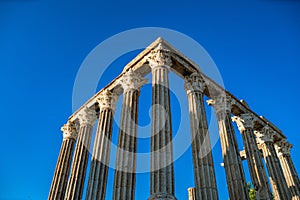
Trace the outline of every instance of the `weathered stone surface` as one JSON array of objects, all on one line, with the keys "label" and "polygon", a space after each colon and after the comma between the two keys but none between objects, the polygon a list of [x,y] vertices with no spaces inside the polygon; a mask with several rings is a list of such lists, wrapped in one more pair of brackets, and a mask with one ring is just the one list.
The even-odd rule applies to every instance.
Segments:
[{"label": "weathered stone surface", "polygon": [[254,138],[253,121],[254,121],[253,117],[250,113],[246,113],[239,116],[232,117],[232,120],[237,123],[238,128],[243,138],[246,154],[247,159],[250,172],[251,179],[254,186],[254,188],[257,192],[257,196],[262,200],[267,200],[272,199],[272,194],[271,194],[266,173],[263,164],[261,157],[260,152],[256,143],[255,136]]},{"label": "weathered stone surface", "polygon": [[161,45],[155,50],[153,51],[149,60],[150,66],[152,69],[152,120],[151,147],[151,158],[150,187],[150,195],[149,200],[172,199],[172,200],[176,199],[174,195],[174,173],[173,158],[172,135],[170,100],[169,81],[168,74],[171,61],[170,56]]},{"label": "weathered stone surface", "polygon": [[139,88],[148,81],[147,80],[131,70],[129,70],[125,75],[123,79],[121,79],[120,84],[122,85],[124,92],[122,108],[119,135],[117,156],[116,163],[116,167],[114,181],[113,196],[113,200],[134,200],[135,192],[135,176],[136,162],[137,130],[138,105],[139,93]]},{"label": "weathered stone surface", "polygon": [[61,129],[63,133],[63,140],[56,167],[48,198],[50,200],[64,199],[65,191],[67,186],[68,178],[70,170],[72,158],[72,155],[76,138],[77,137],[77,133],[75,125],[73,122],[68,122],[68,123],[64,125]]},{"label": "weathered stone surface", "polygon": [[91,139],[93,127],[96,120],[96,113],[94,109],[87,108],[80,112],[78,117],[80,125],[77,142],[76,146],[73,160],[72,165],[72,169],[69,181],[68,182],[65,198],[65,200],[81,200],[82,196],[87,167],[88,159],[88,153],[90,146]]},{"label": "weathered stone surface", "polygon": [[299,177],[291,157],[290,152],[292,145],[285,140],[282,140],[275,143],[275,148],[280,161],[281,165],[284,175],[292,200],[300,200],[300,184]]},{"label": "weathered stone surface", "polygon": [[[234,119],[237,123],[244,140],[246,157],[250,170],[251,178],[260,199],[267,199],[271,198],[265,171],[261,159],[259,147],[266,153],[268,171],[273,170],[277,185],[282,185],[279,180],[278,170],[270,169],[271,167],[278,168],[271,143],[260,144],[258,149],[252,130],[259,130],[267,124],[275,133],[274,141],[283,141],[285,137],[279,129],[268,120],[252,111],[246,102],[239,100],[203,73],[198,66],[161,38],[159,38],[129,63],[125,67],[121,74],[91,98],[69,117],[69,121],[75,121],[80,120],[80,126],[78,140],[73,160],[72,169],[66,192],[64,190],[68,176],[72,152],[77,134],[70,134],[64,131],[64,138],[50,192],[49,199],[62,199],[65,193],[65,199],[81,199],[86,169],[90,142],[94,116],[94,111],[83,112],[88,108],[100,109],[99,117],[109,121],[100,120],[98,127],[104,127],[102,131],[98,130],[94,147],[89,183],[87,194],[87,199],[105,199],[105,194],[107,171],[107,166],[95,160],[103,158],[105,164],[109,162],[109,144],[105,143],[104,136],[110,139],[112,113],[111,108],[116,106],[109,96],[101,96],[107,91],[113,91],[119,94],[124,90],[124,115],[121,120],[130,120],[122,123],[123,127],[119,135],[119,146],[124,151],[118,151],[114,188],[114,200],[121,199],[134,199],[135,177],[135,157],[132,153],[136,148],[136,131],[132,121],[136,120],[137,110],[138,92],[133,88],[139,88],[145,81],[136,81],[152,71],[153,95],[151,152],[151,186],[149,199],[157,200],[176,199],[174,195],[174,177],[170,98],[168,74],[170,69],[182,78],[196,72],[205,80],[205,87],[200,81],[192,81],[190,85],[186,87],[189,99],[191,114],[192,135],[198,135],[208,136],[205,126],[206,121],[203,107],[198,107],[203,101],[202,93],[213,100],[209,102],[213,104],[217,114],[228,188],[231,199],[248,199],[244,174],[239,155],[236,139],[230,119],[231,114],[236,115]],[[204,151],[198,149],[205,139],[196,137],[193,143],[195,180],[196,187],[193,199],[215,199],[216,188],[214,181],[214,176],[211,156],[198,158],[194,155],[204,155],[210,145],[205,146]],[[286,181],[293,200],[299,200],[299,178],[289,154],[283,153],[285,148],[280,145],[276,149]],[[276,186],[275,192],[281,194],[280,190],[281,186]],[[133,78],[128,75],[134,73],[142,74]],[[215,98],[219,92],[225,94],[219,98]],[[216,103],[223,98],[223,104]],[[232,101],[227,104],[228,96]],[[204,176],[208,174],[213,174],[209,177]],[[100,103],[98,97],[102,98]],[[129,137],[126,133],[130,133]]]},{"label": "weathered stone surface", "polygon": [[196,200],[195,189],[196,188],[188,188],[188,200]]},{"label": "weathered stone surface", "polygon": [[288,189],[279,161],[278,157],[277,157],[274,145],[273,140],[274,135],[272,129],[269,128],[271,127],[266,126],[260,131],[255,131],[255,134],[258,142],[261,147],[268,171],[269,176],[273,191],[274,197],[277,200],[287,200],[291,199]]},{"label": "weathered stone surface", "polygon": [[203,91],[204,89],[203,80],[198,73],[195,73],[186,78],[185,83],[185,89],[187,93],[189,105],[190,121],[192,144],[192,152],[194,168],[194,173],[195,189],[196,199],[209,200],[214,200],[218,199],[217,185],[216,183],[215,174],[211,149],[210,136],[208,130],[206,115],[204,105]]},{"label": "weathered stone surface", "polygon": [[98,97],[98,101],[100,109],[99,121],[98,123],[94,145],[92,157],[88,184],[86,196],[86,200],[105,200],[106,188],[108,172],[108,167],[110,159],[110,148],[112,133],[113,116],[118,96],[110,91],[106,91]]},{"label": "weathered stone surface", "polygon": [[214,100],[208,100],[207,103],[212,106],[213,106],[217,116],[222,150],[222,154],[224,162],[224,169],[225,167],[227,185],[230,199],[248,200],[249,198],[244,172],[241,159],[239,154],[237,141],[234,130],[232,125],[230,113],[231,109],[230,97],[217,96]]}]

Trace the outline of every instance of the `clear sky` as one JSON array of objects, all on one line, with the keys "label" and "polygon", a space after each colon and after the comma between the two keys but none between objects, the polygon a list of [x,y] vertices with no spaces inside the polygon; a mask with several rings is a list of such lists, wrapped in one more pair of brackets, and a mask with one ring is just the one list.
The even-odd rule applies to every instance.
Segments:
[{"label": "clear sky", "polygon": [[[109,37],[125,30],[142,27],[163,27],[179,31],[191,37],[203,46],[217,65],[227,89],[240,99],[245,99],[253,110],[269,119],[280,128],[294,146],[292,154],[297,171],[300,172],[300,165],[299,108],[300,25],[300,1],[293,0],[195,1],[188,0],[183,2],[175,1],[64,1],[20,0],[1,0],[0,5],[0,75],[1,135],[0,200],[46,199],[48,194],[62,139],[60,128],[72,113],[72,89],[77,72],[84,59],[93,48]],[[175,162],[176,195],[179,200],[187,199],[187,188],[193,185],[191,150],[189,150]],[[222,161],[219,141],[213,150],[220,199],[228,199],[224,171],[220,165]],[[106,72],[106,79],[99,83],[99,89],[121,72],[124,65],[139,52],[132,52],[115,61]],[[149,174],[138,174],[137,179],[136,199],[146,199],[149,195]],[[110,200],[111,193],[113,170],[110,170],[107,196]],[[150,124],[150,118],[139,119],[141,125]],[[145,141],[140,141],[139,152],[149,144]],[[141,101],[148,98],[146,88],[141,93]],[[174,135],[178,129],[176,116],[173,121]],[[172,109],[177,110],[176,98],[173,97]],[[115,123],[114,130],[114,141],[116,141],[117,127]],[[239,141],[239,149],[243,148],[241,141]],[[151,107],[149,102],[145,107]]]}]

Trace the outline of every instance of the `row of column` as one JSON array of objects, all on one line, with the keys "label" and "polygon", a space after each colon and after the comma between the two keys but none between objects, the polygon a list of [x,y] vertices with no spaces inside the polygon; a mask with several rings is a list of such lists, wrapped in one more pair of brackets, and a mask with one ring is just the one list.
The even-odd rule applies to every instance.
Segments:
[{"label": "row of column", "polygon": [[[251,178],[259,199],[272,199],[267,177],[257,143],[261,146],[270,177],[275,199],[299,199],[299,179],[289,154],[290,146],[285,142],[277,143],[274,147],[273,140],[273,134],[270,128],[266,127],[260,131],[254,131],[253,126],[254,120],[251,114],[247,113],[231,118],[231,100],[226,96],[219,96],[207,102],[213,106],[217,115],[228,190],[231,199],[249,199],[246,181],[232,122],[236,122],[243,138]],[[175,200],[173,155],[169,81],[168,76],[172,62],[170,53],[160,46],[150,54],[148,61],[152,71],[152,111],[151,154],[150,193],[149,200]],[[67,200],[82,199],[83,188],[88,160],[88,151],[90,147],[92,132],[97,116],[94,108],[85,108],[78,115],[79,125],[69,122],[63,126],[64,138],[49,195],[49,199],[63,199]],[[114,176],[113,200],[133,200],[135,191],[135,180],[137,133],[138,100],[140,87],[148,81],[131,69],[122,76],[119,83],[123,89],[123,98],[116,164],[116,168]],[[204,103],[204,91],[206,87],[204,81],[198,73],[193,73],[185,78],[185,89],[187,93],[190,117],[195,189],[193,189],[194,199],[199,200],[217,200],[218,196],[216,180]],[[114,113],[118,96],[110,91],[106,90],[96,99],[100,109],[98,117],[99,118],[93,150],[86,197],[87,200],[97,199],[104,200],[105,198],[108,169],[110,158],[110,146]],[[76,146],[72,161],[72,155],[76,141]],[[71,174],[69,173],[72,162]]]},{"label": "row of column", "polygon": [[231,119],[236,123],[241,134],[244,142],[244,146],[246,154],[251,180],[252,178],[252,183],[254,186],[254,188],[257,192],[257,196],[261,199],[267,200],[268,199],[272,199],[272,195],[269,187],[268,180],[261,157],[260,152],[258,148],[254,134],[253,125],[254,122],[252,116],[249,114],[241,114],[240,116],[236,116]]},{"label": "row of column", "polygon": [[235,199],[248,200],[249,198],[244,172],[241,159],[239,155],[237,140],[235,135],[233,126],[231,120],[231,107],[230,100],[225,96],[218,96],[217,98],[213,99],[207,101],[208,105],[213,106],[217,116],[219,129],[220,139],[222,150],[222,154],[224,162],[224,165],[226,176],[227,185],[230,199]]},{"label": "row of column", "polygon": [[[170,104],[170,95],[168,85],[168,73],[171,66],[160,64],[165,61],[161,47],[152,54],[153,61],[151,65],[153,74],[153,105],[163,106],[166,110],[156,109],[152,109],[153,119],[160,119],[153,122],[151,142],[151,150],[156,152],[151,153],[151,168],[153,172],[151,174],[151,195],[149,199],[176,199],[174,195],[174,177],[172,139]],[[119,82],[123,89],[123,100],[117,154],[113,193],[113,199],[134,199],[135,181],[135,171],[136,159],[135,161],[137,130],[137,121],[139,88],[148,81],[130,69],[127,73],[123,75]],[[93,125],[96,119],[96,114],[94,110],[90,108],[86,108],[78,114],[80,127],[78,133],[77,143],[73,159],[70,177],[68,182],[71,159],[76,137],[71,138],[72,144],[68,144],[70,150],[66,151],[65,142],[64,140],[50,192],[49,199],[81,199],[82,197],[88,155]],[[86,199],[105,199],[105,195],[110,149],[113,115],[117,96],[109,91],[106,91],[97,99],[100,109],[99,119],[93,151]],[[63,166],[59,163],[67,157],[69,157],[68,161],[64,161]],[[160,128],[161,119],[165,120],[164,126]],[[57,183],[65,185],[57,188]],[[65,178],[60,178],[62,173]],[[74,124],[70,121],[68,125]],[[168,146],[165,151],[160,149],[164,149]],[[164,166],[167,162],[168,166]]]},{"label": "row of column", "polygon": [[285,179],[287,183],[292,199],[293,200],[300,200],[300,183],[298,175],[292,160],[290,153],[292,146],[291,144],[283,140],[284,141],[277,142],[275,146],[283,171]]},{"label": "row of column", "polygon": [[[222,150],[229,194],[231,199],[249,199],[245,178],[237,143],[231,120],[237,124],[239,130],[242,135],[251,179],[257,194],[257,199],[274,199],[270,189],[267,176],[261,157],[260,149],[262,150],[263,156],[266,162],[270,180],[272,186],[274,197],[277,200],[300,199],[300,193],[299,195],[300,188],[299,180],[293,164],[291,160],[289,160],[289,166],[286,165],[286,160],[290,159],[289,153],[283,154],[279,152],[288,142],[278,142],[274,145],[274,136],[275,134],[272,129],[268,126],[259,131],[254,131],[254,117],[249,113],[245,113],[238,116],[231,117],[231,109],[232,103],[230,98],[226,95],[221,95],[212,100],[207,100],[208,104],[214,107],[218,120]],[[276,153],[275,147],[278,149]]]}]

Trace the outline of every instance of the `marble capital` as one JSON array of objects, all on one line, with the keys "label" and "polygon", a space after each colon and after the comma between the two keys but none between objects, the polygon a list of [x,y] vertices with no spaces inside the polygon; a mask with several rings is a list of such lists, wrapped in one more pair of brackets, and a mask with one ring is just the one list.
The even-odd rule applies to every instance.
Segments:
[{"label": "marble capital", "polygon": [[98,102],[100,109],[102,109],[107,108],[112,110],[115,111],[116,105],[118,99],[118,95],[113,92],[109,91],[110,90],[106,90],[98,96],[96,100]]},{"label": "marble capital", "polygon": [[79,120],[80,126],[89,125],[93,126],[94,125],[97,118],[96,113],[96,111],[92,108],[85,107],[85,108],[78,113],[78,118]]},{"label": "marble capital", "polygon": [[266,127],[263,127],[261,131],[254,131],[254,133],[257,139],[257,141],[259,144],[263,144],[267,142],[273,142],[274,136],[274,131],[268,126],[264,126]]},{"label": "marble capital", "polygon": [[292,147],[292,144],[291,144],[285,140],[283,140],[285,139],[281,140],[275,143],[275,148],[278,155],[278,156],[285,155],[290,155],[290,151]]},{"label": "marble capital", "polygon": [[76,125],[72,122],[69,121],[61,127],[61,131],[63,132],[63,139],[65,140],[69,139],[73,139],[76,140],[77,136],[77,134]]},{"label": "marble capital", "polygon": [[245,114],[240,114],[242,115],[232,117],[232,121],[236,123],[240,132],[242,133],[247,129],[253,129],[254,123],[254,117],[249,113],[243,113]]},{"label": "marble capital", "polygon": [[231,112],[231,108],[233,103],[232,98],[227,95],[220,95],[214,98],[215,99],[210,99],[206,101],[208,105],[213,106],[215,111],[217,114],[221,112]]},{"label": "marble capital", "polygon": [[203,79],[200,75],[199,73],[195,72],[190,75],[186,77],[185,76],[185,81],[184,88],[188,94],[192,92],[198,92],[203,93],[205,88],[205,84]]},{"label": "marble capital", "polygon": [[124,93],[128,92],[126,91],[131,91],[138,90],[140,87],[148,82],[148,79],[145,78],[140,75],[139,73],[135,72],[131,69],[129,69],[120,79],[118,82],[122,87],[124,89]]},{"label": "marble capital", "polygon": [[159,68],[167,68],[168,70],[169,71],[172,64],[171,56],[169,50],[166,49],[163,44],[160,43],[158,46],[158,47],[151,51],[149,56],[147,59],[148,63],[149,61],[149,66],[150,66],[152,70]]}]

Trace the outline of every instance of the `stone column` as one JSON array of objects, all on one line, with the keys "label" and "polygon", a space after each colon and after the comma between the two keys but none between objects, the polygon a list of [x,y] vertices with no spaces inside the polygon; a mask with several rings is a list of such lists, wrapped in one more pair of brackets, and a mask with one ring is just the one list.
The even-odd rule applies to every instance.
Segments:
[{"label": "stone column", "polygon": [[256,140],[254,136],[254,132],[253,128],[254,124],[254,119],[250,113],[246,113],[239,116],[232,117],[232,120],[237,123],[238,128],[243,138],[246,154],[248,164],[250,172],[251,179],[254,186],[254,188],[257,192],[257,197],[262,200],[269,199],[267,200],[272,199],[272,194],[271,194],[265,169],[264,168],[260,152],[257,145]]},{"label": "stone column", "polygon": [[261,147],[268,171],[268,172],[274,195],[275,200],[290,200],[290,197],[288,189],[279,161],[278,157],[277,157],[273,141],[274,133],[268,126],[266,126],[260,131],[261,132],[257,131],[254,132],[257,138],[257,142]]},{"label": "stone column", "polygon": [[191,188],[193,187],[189,188],[188,189],[188,200],[196,200],[195,189],[196,188]]},{"label": "stone column", "polygon": [[51,186],[50,192],[48,198],[49,200],[53,200],[62,199],[64,198],[66,188],[68,180],[69,173],[71,165],[72,157],[73,150],[77,135],[76,128],[74,123],[69,121],[60,129],[63,133],[63,140],[60,151],[54,175]]},{"label": "stone column", "polygon": [[76,147],[72,164],[72,169],[71,173],[66,192],[65,199],[68,200],[81,200],[83,191],[86,172],[87,165],[88,161],[88,157],[91,139],[93,127],[96,120],[96,114],[95,110],[85,107],[78,115],[80,125]]},{"label": "stone column", "polygon": [[151,162],[150,185],[150,195],[149,200],[172,200],[176,199],[174,195],[174,173],[173,158],[172,135],[171,113],[170,106],[170,101],[169,80],[168,76],[171,64],[171,57],[168,51],[160,44],[156,49],[152,51],[149,60],[148,58],[149,64],[152,70],[152,121],[151,144],[151,157],[150,162]]},{"label": "stone column", "polygon": [[190,118],[191,135],[192,143],[192,154],[193,158],[194,170],[195,192],[197,200],[214,200],[218,199],[218,195],[214,167],[212,154],[211,150],[210,135],[209,135],[203,96],[204,88],[204,81],[198,73],[194,73],[185,79],[185,89],[187,93],[188,99]]},{"label": "stone column", "polygon": [[105,90],[97,99],[100,109],[99,119],[94,144],[92,157],[89,178],[88,186],[86,196],[86,200],[105,200],[106,188],[108,172],[108,168],[110,159],[110,147],[111,143],[112,131],[113,118],[117,100],[118,99],[117,95],[107,90]]},{"label": "stone column", "polygon": [[275,148],[280,161],[284,176],[289,189],[292,200],[300,200],[300,183],[298,175],[294,165],[290,154],[290,150],[292,147],[292,145],[286,141],[284,140],[278,141],[280,142],[275,143]]},{"label": "stone column", "polygon": [[218,119],[219,132],[222,150],[222,156],[224,161],[224,165],[226,176],[227,185],[230,199],[249,200],[249,195],[242,163],[240,156],[236,137],[232,123],[231,118],[231,101],[230,97],[224,95],[219,95],[214,99],[208,100],[207,103],[213,107]]},{"label": "stone column", "polygon": [[123,100],[120,126],[118,142],[118,148],[116,162],[116,168],[114,177],[113,200],[133,200],[135,193],[135,180],[136,158],[136,147],[137,128],[138,106],[139,88],[148,81],[144,78],[130,69],[127,73],[123,75],[119,82],[122,87],[124,91],[123,96]]}]

